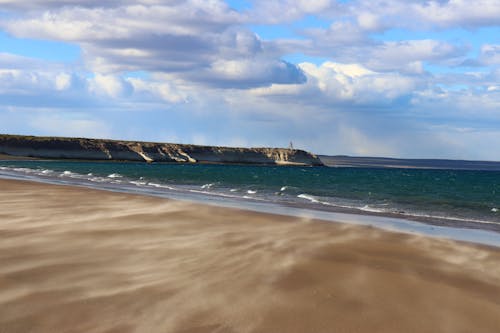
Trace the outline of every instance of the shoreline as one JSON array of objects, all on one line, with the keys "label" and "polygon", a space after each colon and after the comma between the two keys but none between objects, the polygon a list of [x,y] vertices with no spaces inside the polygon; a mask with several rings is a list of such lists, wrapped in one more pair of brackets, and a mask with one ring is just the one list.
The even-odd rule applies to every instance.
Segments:
[{"label": "shoreline", "polygon": [[107,333],[172,332],[176,333],[199,332],[329,332],[333,331],[380,332],[452,332],[465,331],[494,332],[500,325],[500,267],[500,249],[494,247],[382,230],[370,227],[327,222],[306,217],[293,217],[212,206],[141,195],[15,180],[0,180],[0,291],[0,330],[8,332],[86,332]]},{"label": "shoreline", "polygon": [[86,182],[81,179],[74,179],[62,180],[30,175],[0,173],[0,179],[10,179],[37,182],[44,184],[52,184],[131,194],[185,201],[198,204],[206,204],[218,207],[233,208],[257,212],[295,217],[305,217],[337,223],[368,226],[387,231],[403,232],[437,238],[449,239],[493,246],[500,247],[500,231],[497,223],[488,223],[463,221],[452,219],[434,219],[422,217],[408,216],[389,213],[381,213],[336,207],[324,207],[319,205],[312,209],[310,205],[269,203],[257,200],[253,201],[243,201],[238,199],[215,195],[209,196],[205,195],[200,191],[194,191],[200,193],[191,193],[175,191],[170,189],[159,191],[143,189],[133,186],[126,187],[109,184]]},{"label": "shoreline", "polygon": [[[267,202],[279,207],[280,211],[284,207],[295,209],[304,209],[335,214],[353,214],[359,216],[370,216],[414,222],[441,227],[475,230],[487,230],[493,232],[500,233],[500,217],[496,213],[498,209],[490,198],[489,211],[474,212],[470,211],[464,215],[460,213],[458,207],[451,207],[459,213],[446,209],[442,210],[438,205],[428,210],[423,206],[408,204],[399,205],[398,200],[386,205],[380,202],[361,201],[351,200],[346,197],[324,197],[312,195],[306,190],[292,194],[283,191],[289,186],[277,187],[273,192],[265,189],[257,195],[253,195],[257,191],[248,191],[251,195],[246,195],[246,189],[241,190],[237,188],[222,187],[211,190],[214,181],[208,178],[205,183],[193,185],[188,180],[184,179],[185,183],[179,182],[150,179],[141,177],[122,175],[108,168],[108,173],[103,174],[96,170],[96,174],[78,170],[73,172],[65,170],[73,170],[71,164],[78,162],[95,164],[100,168],[105,168],[106,163],[122,166],[130,163],[145,173],[149,172],[141,162],[86,161],[63,160],[38,160],[24,162],[28,164],[38,162],[46,166],[33,169],[28,165],[18,168],[0,167],[0,176],[5,175],[16,178],[38,180],[49,183],[59,183],[79,185],[94,188],[103,188],[109,190],[149,195],[200,202],[209,202],[224,206],[231,200],[233,206],[254,208],[260,202]],[[68,169],[51,170],[50,163],[69,163]],[[151,168],[166,167],[163,163],[154,163]],[[265,212],[273,209],[269,207],[265,207]],[[222,166],[233,167],[235,165],[228,164]],[[194,165],[180,165],[188,168]],[[466,208],[468,202],[461,202]],[[22,164],[23,160],[9,162],[17,162]]]}]

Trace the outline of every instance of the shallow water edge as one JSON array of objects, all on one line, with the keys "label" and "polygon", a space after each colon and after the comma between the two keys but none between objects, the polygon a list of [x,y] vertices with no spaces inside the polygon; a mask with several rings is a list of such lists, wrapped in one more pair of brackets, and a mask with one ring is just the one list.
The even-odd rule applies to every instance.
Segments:
[{"label": "shallow water edge", "polygon": [[497,229],[491,231],[491,226],[487,224],[479,224],[472,221],[461,221],[450,223],[446,221],[439,222],[434,219],[423,219],[419,221],[377,213],[365,212],[332,207],[317,209],[311,209],[311,205],[285,204],[271,203],[260,200],[242,200],[238,198],[210,195],[203,191],[184,191],[166,186],[155,188],[138,187],[133,184],[113,183],[95,183],[82,179],[54,178],[3,170],[0,170],[0,178],[6,179],[30,181],[51,184],[81,187],[116,192],[159,197],[169,199],[186,201],[222,207],[241,209],[264,213],[323,220],[331,222],[368,226],[388,231],[402,232],[411,234],[462,241],[492,246],[500,247],[500,233]]}]

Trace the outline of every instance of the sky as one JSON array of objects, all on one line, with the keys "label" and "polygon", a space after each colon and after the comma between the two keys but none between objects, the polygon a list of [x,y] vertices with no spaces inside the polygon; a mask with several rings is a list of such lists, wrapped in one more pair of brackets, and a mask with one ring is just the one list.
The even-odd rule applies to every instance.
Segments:
[{"label": "sky", "polygon": [[489,160],[500,160],[500,1],[496,0],[342,0],[30,0],[0,0],[0,133],[55,136],[69,136],[253,147],[287,147],[291,140],[295,147],[321,154],[338,155]]}]

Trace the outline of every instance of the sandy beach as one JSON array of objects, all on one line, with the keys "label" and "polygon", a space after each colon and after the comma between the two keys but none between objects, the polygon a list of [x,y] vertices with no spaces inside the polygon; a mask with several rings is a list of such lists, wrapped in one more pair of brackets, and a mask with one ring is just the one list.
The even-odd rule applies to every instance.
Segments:
[{"label": "sandy beach", "polygon": [[500,249],[439,239],[383,231],[373,228],[258,213],[157,198],[72,187],[0,179],[0,332],[303,332],[498,332],[500,325]]}]

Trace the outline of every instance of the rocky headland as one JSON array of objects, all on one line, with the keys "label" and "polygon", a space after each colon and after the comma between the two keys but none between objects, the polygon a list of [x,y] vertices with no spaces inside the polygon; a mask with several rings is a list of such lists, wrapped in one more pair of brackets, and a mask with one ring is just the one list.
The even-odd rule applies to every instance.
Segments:
[{"label": "rocky headland", "polygon": [[8,135],[0,135],[0,153],[12,156],[51,159],[102,160],[115,161],[130,161],[184,163],[217,163],[250,164],[297,165],[314,166],[324,165],[320,159],[313,154],[299,149],[273,148],[241,148],[165,143],[97,139],[80,138],[47,137]]}]

